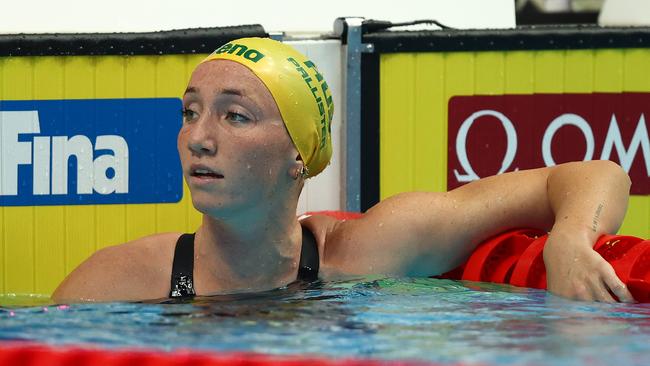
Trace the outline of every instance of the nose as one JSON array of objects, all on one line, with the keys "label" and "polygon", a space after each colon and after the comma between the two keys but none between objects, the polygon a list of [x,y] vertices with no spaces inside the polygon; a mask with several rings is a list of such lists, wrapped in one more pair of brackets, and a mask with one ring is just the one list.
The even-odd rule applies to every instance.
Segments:
[{"label": "nose", "polygon": [[206,154],[211,155],[216,153],[217,149],[217,143],[214,129],[211,129],[206,125],[205,121],[197,121],[192,127],[190,133],[189,132],[188,146],[191,151],[198,154]]}]

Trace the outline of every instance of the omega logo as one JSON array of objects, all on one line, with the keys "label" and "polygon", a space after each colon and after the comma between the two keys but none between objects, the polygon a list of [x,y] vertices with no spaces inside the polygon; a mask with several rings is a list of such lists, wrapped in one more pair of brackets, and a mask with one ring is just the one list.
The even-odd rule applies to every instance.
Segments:
[{"label": "omega logo", "polygon": [[[485,116],[491,116],[497,119],[504,130],[506,135],[506,149],[498,175],[510,170],[518,149],[518,141],[517,132],[513,123],[506,115],[496,110],[485,109],[473,113],[463,121],[459,128],[455,143],[457,157],[463,171],[453,170],[457,182],[468,182],[480,179],[474,170],[468,158],[466,142],[468,133],[478,118]],[[641,113],[628,147],[624,145],[616,115],[612,114],[599,159],[604,160],[610,159],[613,150],[615,149],[624,170],[629,173],[631,166],[640,149],[645,165],[646,174],[650,178],[650,142],[644,114]],[[573,126],[578,128],[584,137],[586,145],[583,160],[594,160],[594,153],[596,144],[591,126],[584,118],[577,114],[566,113],[554,118],[543,133],[541,148],[541,155],[546,166],[552,166],[556,164],[551,146],[554,137],[559,130],[566,126]],[[512,170],[519,170],[515,166]]]}]

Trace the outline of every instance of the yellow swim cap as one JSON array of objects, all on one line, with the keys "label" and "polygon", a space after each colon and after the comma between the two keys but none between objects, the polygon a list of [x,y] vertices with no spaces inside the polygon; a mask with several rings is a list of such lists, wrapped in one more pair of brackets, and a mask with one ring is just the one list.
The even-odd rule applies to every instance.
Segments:
[{"label": "yellow swim cap", "polygon": [[307,169],[307,176],[312,177],[320,173],[328,164],[332,154],[330,126],[334,110],[332,98],[328,85],[314,63],[289,45],[267,38],[242,38],[230,42],[218,48],[202,62],[221,59],[235,61],[249,68],[266,86],[275,100],[292,141],[300,154]]}]

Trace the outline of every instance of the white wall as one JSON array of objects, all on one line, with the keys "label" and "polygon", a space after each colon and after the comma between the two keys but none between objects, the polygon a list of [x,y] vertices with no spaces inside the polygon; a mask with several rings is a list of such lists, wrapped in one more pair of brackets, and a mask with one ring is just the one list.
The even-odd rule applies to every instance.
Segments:
[{"label": "white wall", "polygon": [[213,27],[258,23],[263,25],[267,31],[276,31],[318,33],[332,32],[332,23],[337,17],[358,16],[383,20],[402,21],[421,19],[436,19],[450,26],[461,28],[503,28],[515,26],[514,0],[371,0],[365,1],[333,0],[314,2],[291,0],[255,0],[239,1],[193,0],[0,0],[0,33],[103,32],[131,32],[165,30],[184,28]]},{"label": "white wall", "polygon": [[603,5],[599,18],[599,24],[605,26],[650,26],[650,0],[606,0]]}]

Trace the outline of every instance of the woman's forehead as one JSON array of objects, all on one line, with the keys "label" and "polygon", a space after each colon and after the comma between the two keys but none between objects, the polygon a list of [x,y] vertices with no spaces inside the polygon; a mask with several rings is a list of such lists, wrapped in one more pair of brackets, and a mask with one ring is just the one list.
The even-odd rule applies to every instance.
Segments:
[{"label": "woman's forehead", "polygon": [[248,68],[236,62],[225,60],[215,60],[200,64],[194,71],[191,78],[188,86],[188,90],[214,93],[219,93],[225,90],[230,92],[234,91],[264,104],[269,103],[275,104],[273,97],[262,81]]}]

